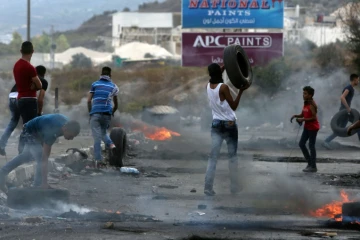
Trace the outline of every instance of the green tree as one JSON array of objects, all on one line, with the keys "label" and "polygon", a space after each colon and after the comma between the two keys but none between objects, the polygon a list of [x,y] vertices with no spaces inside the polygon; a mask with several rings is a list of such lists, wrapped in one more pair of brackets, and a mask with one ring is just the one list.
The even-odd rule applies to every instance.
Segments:
[{"label": "green tree", "polygon": [[19,52],[21,48],[21,46],[23,42],[21,35],[17,32],[15,32],[11,35],[13,35],[13,38],[11,42],[10,43],[10,49],[12,53],[19,53]]},{"label": "green tree", "polygon": [[70,48],[70,44],[69,44],[67,39],[65,35],[63,34],[61,34],[56,40],[56,52],[62,52]]},{"label": "green tree", "polygon": [[70,64],[72,68],[90,68],[92,67],[92,63],[91,59],[85,56],[84,54],[80,53],[72,56],[72,60]]},{"label": "green tree", "polygon": [[34,46],[35,51],[41,53],[49,53],[50,51],[51,41],[50,37],[47,33],[43,32],[43,34],[39,36],[34,37],[32,40],[32,42]]}]

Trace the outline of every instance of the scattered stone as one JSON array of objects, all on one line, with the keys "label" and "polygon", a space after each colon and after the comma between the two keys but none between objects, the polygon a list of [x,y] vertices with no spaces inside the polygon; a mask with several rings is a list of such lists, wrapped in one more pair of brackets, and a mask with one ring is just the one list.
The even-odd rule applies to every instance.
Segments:
[{"label": "scattered stone", "polygon": [[24,218],[24,221],[27,223],[36,224],[34,223],[39,223],[43,222],[43,218],[41,217],[28,217]]},{"label": "scattered stone", "polygon": [[89,175],[91,176],[95,176],[104,175],[102,173],[98,173],[94,172]]},{"label": "scattered stone", "polygon": [[65,231],[72,231],[73,230],[71,226],[67,226],[65,229]]},{"label": "scattered stone", "polygon": [[201,204],[199,204],[198,207],[198,209],[203,210],[207,208],[207,205]]},{"label": "scattered stone", "polygon": [[145,174],[146,177],[153,178],[164,177],[168,177],[166,175],[155,172],[150,172],[149,174]]},{"label": "scattered stone", "polygon": [[1,213],[0,214],[0,219],[9,219],[10,217],[10,215],[9,214]]},{"label": "scattered stone", "polygon": [[155,200],[168,200],[169,198],[165,196],[156,196],[151,199]]},{"label": "scattered stone", "polygon": [[335,232],[321,232],[307,231],[303,231],[299,233],[301,234],[300,235],[304,236],[313,237],[333,237],[337,236],[337,233]]},{"label": "scattered stone", "polygon": [[178,186],[166,185],[160,185],[157,187],[161,188],[170,189],[174,189],[178,188]]},{"label": "scattered stone", "polygon": [[152,192],[157,194],[158,192],[158,187],[156,186],[152,186]]},{"label": "scattered stone", "polygon": [[103,229],[114,229],[114,223],[112,222],[108,222],[104,224]]},{"label": "scattered stone", "polygon": [[192,193],[196,193],[197,192],[195,188],[193,188],[193,190],[192,188],[190,192]]}]

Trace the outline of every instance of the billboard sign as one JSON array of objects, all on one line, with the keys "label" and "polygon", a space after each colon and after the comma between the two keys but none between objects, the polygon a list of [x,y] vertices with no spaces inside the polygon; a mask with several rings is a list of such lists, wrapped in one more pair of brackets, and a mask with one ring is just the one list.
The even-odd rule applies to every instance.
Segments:
[{"label": "billboard sign", "polygon": [[264,66],[272,60],[283,56],[283,33],[182,33],[182,65],[185,66],[199,66],[197,67],[207,66],[212,63],[217,63],[221,65],[223,64],[223,51],[226,46],[236,44],[243,47],[249,58],[251,65],[256,66]]},{"label": "billboard sign", "polygon": [[284,0],[182,0],[182,27],[185,28],[276,28],[283,29],[284,9]]}]

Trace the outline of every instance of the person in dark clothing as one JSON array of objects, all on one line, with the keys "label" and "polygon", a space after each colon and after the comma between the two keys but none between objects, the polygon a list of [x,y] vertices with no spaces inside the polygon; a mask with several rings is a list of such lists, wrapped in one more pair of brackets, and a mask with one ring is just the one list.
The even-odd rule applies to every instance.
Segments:
[{"label": "person in dark clothing", "polygon": [[[313,98],[315,92],[314,89],[309,86],[303,87],[303,96],[304,104],[303,109],[301,114],[292,116],[290,122],[296,117],[296,121],[301,124],[305,121],[303,132],[299,144],[304,156],[308,163],[307,167],[302,172],[317,172],[316,159],[316,151],[315,146],[317,134],[320,128],[320,125],[317,118],[317,106]],[[306,143],[309,139],[309,144],[310,154],[306,147]]]},{"label": "person in dark clothing", "polygon": [[43,105],[44,101],[45,93],[47,91],[48,85],[48,81],[45,79],[46,69],[44,66],[40,65],[36,67],[36,71],[40,80],[42,84],[42,89],[40,89],[37,97],[38,105],[38,116],[41,116],[42,114]]},{"label": "person in dark clothing", "polygon": [[[358,85],[359,81],[359,76],[356,74],[351,74],[350,77],[350,84],[348,85],[343,89],[341,97],[340,96],[341,103],[339,111],[346,109],[349,114],[351,111],[351,104],[354,94],[354,87]],[[322,145],[327,149],[331,150],[330,142],[338,136],[334,133],[331,134],[331,135],[327,137]],[[349,116],[346,116],[342,121],[340,125],[338,126],[342,127],[346,127],[347,124],[349,120]],[[360,132],[358,132],[358,137],[360,141]]]},{"label": "person in dark clothing", "polygon": [[[38,76],[41,82],[42,87],[41,88],[38,92],[37,97],[37,115],[34,117],[39,116],[43,115],[42,114],[43,104],[44,104],[45,92],[47,91],[48,85],[48,81],[45,79],[46,69],[44,66],[40,65],[35,68]],[[18,152],[20,153],[23,151],[24,145],[25,144],[22,136],[20,136],[18,148]]]}]

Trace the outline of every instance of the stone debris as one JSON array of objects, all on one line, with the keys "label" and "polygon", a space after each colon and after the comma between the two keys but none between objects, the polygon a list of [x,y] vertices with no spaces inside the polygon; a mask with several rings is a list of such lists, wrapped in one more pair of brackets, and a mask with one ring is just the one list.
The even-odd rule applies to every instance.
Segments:
[{"label": "stone debris", "polygon": [[30,223],[32,224],[39,223],[43,222],[43,218],[42,217],[38,217],[38,216],[36,217],[25,217],[24,220],[26,223]]},{"label": "stone debris", "polygon": [[103,229],[114,229],[114,225],[115,226],[113,222],[108,222],[104,224]]}]

